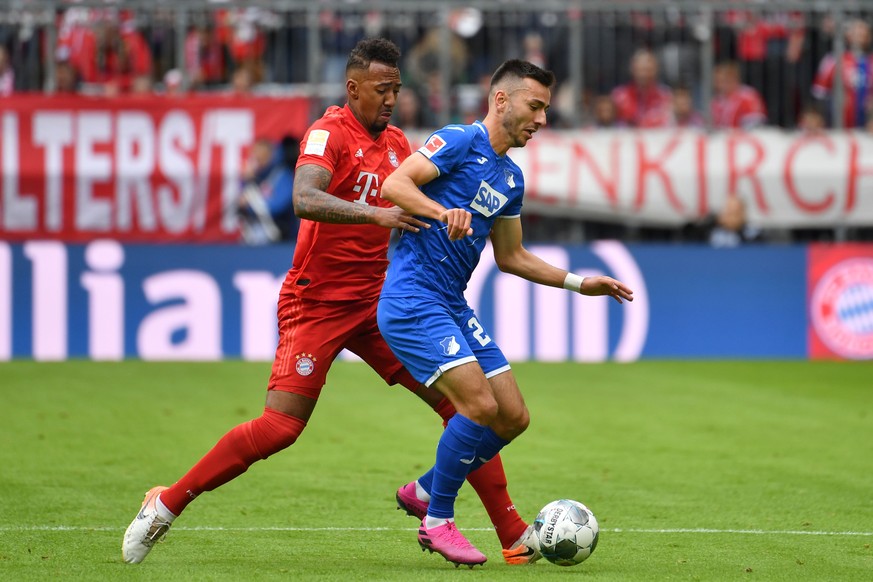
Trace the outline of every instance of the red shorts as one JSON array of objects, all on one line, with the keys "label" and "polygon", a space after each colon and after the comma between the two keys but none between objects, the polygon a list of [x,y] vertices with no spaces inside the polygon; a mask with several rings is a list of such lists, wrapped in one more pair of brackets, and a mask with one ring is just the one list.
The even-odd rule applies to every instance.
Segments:
[{"label": "red shorts", "polygon": [[278,312],[279,338],[268,389],[285,391],[316,399],[325,383],[328,370],[341,350],[345,348],[359,356],[390,385],[400,383],[414,392],[420,386],[396,358],[379,332],[376,321],[377,297],[363,301],[318,301],[282,294],[279,300]]}]

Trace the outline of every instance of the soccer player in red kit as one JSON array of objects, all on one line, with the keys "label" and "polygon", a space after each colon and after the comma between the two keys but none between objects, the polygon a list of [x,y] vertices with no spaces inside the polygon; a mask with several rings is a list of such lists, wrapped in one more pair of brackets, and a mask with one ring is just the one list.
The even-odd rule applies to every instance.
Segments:
[{"label": "soccer player in red kit", "polygon": [[[263,415],[233,428],[192,468],[171,487],[155,486],[147,493],[140,510],[124,534],[122,549],[124,562],[140,563],[187,505],[201,493],[215,489],[245,472],[250,465],[292,445],[302,432],[313,411],[333,361],[344,347],[357,354],[389,384],[400,383],[428,403],[446,421],[456,412],[438,391],[421,386],[401,365],[377,330],[376,307],[385,275],[390,232],[393,227],[415,232],[427,225],[379,197],[380,184],[410,153],[409,143],[399,129],[388,124],[401,85],[396,45],[382,38],[361,41],[350,54],[346,70],[347,105],[330,107],[309,129],[303,140],[294,183],[294,205],[301,222],[292,266],[282,286],[278,304],[279,341],[271,373]],[[506,477],[498,457],[470,475],[469,481],[480,496],[495,526],[509,563],[528,563],[540,555],[520,542],[528,527],[515,510],[506,489]],[[401,508],[414,515],[420,510],[415,500],[397,499]]]}]

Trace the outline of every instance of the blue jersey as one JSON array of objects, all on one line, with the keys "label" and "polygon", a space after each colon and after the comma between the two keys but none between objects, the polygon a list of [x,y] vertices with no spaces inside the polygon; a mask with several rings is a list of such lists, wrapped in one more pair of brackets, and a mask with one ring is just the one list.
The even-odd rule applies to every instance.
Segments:
[{"label": "blue jersey", "polygon": [[491,146],[486,128],[480,121],[469,125],[449,125],[435,132],[417,152],[430,159],[439,171],[439,176],[421,188],[426,195],[448,209],[462,208],[471,212],[473,234],[458,241],[449,240],[446,225],[438,220],[422,219],[432,225],[429,229],[422,228],[418,233],[403,231],[390,263],[382,291],[382,297],[414,296],[422,291],[432,291],[452,305],[465,305],[463,293],[482,252],[495,220],[499,218],[516,218],[520,215],[524,188],[523,176],[519,167],[506,156],[498,156]]}]

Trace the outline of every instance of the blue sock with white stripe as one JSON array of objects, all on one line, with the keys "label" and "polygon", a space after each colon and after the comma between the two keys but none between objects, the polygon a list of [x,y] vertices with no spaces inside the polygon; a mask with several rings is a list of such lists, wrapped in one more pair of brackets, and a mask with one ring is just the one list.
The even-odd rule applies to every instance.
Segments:
[{"label": "blue sock with white stripe", "polygon": [[428,509],[428,516],[437,518],[448,519],[454,517],[454,502],[470,468],[477,460],[477,450],[487,427],[474,422],[460,414],[455,414],[449,421],[438,443],[436,454],[436,462],[432,470],[431,498]]}]

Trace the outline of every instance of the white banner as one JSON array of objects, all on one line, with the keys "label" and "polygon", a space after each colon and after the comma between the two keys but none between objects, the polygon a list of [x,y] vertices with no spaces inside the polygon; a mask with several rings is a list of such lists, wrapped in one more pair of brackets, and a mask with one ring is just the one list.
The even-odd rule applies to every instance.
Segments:
[{"label": "white banner", "polygon": [[[524,171],[526,186],[525,209],[541,213],[604,220],[629,221],[641,224],[679,225],[718,211],[729,195],[739,195],[746,203],[749,223],[762,227],[824,227],[873,224],[873,135],[857,132],[835,132],[812,134],[774,130],[740,131],[709,134],[692,130],[542,131],[523,148],[510,150],[509,155]],[[410,136],[413,145],[424,142],[426,135]]]}]

